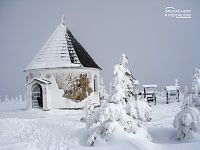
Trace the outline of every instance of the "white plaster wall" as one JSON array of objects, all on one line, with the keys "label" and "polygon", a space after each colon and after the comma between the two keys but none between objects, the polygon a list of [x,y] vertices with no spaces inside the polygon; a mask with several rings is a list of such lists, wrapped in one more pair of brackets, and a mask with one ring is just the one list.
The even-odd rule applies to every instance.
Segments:
[{"label": "white plaster wall", "polygon": [[47,100],[46,105],[46,110],[48,110],[52,108],[51,106],[52,104],[52,97],[51,84],[47,84],[46,87],[46,92],[43,94],[46,94],[46,102]]},{"label": "white plaster wall", "polygon": [[49,110],[48,105],[49,102],[48,101],[47,97],[48,93],[47,95],[48,91],[46,90],[46,86],[48,85],[44,84],[41,84],[42,88],[42,93],[43,99],[42,97],[43,101],[43,110]]},{"label": "white plaster wall", "polygon": [[[100,71],[99,69],[91,68],[58,68],[56,69],[49,69],[29,70],[27,74],[32,73],[36,75],[32,78],[44,79],[47,80],[51,82],[51,84],[47,84],[46,87],[43,89],[44,94],[46,94],[43,99],[44,99],[43,104],[44,105],[43,109],[46,110],[53,108],[76,108],[74,109],[83,108],[84,106],[86,101],[90,99],[91,99],[95,106],[100,105],[99,93],[100,81]],[[94,91],[94,77],[96,74],[97,78],[97,92],[92,92],[90,96],[89,96],[84,100],[80,102],[76,103],[69,99],[63,97],[64,92],[62,89],[58,89],[58,86],[53,75],[51,78],[46,78],[46,74],[49,73],[56,73],[60,72],[65,72],[66,74],[71,73],[81,74],[82,73],[87,73],[89,77],[90,76],[91,76],[90,81],[90,85],[93,91]],[[30,80],[32,79],[28,78],[28,82],[32,81]],[[30,100],[32,101],[31,96],[29,96]],[[45,92],[44,89],[45,89],[47,90]],[[31,95],[30,92],[29,95]]]}]

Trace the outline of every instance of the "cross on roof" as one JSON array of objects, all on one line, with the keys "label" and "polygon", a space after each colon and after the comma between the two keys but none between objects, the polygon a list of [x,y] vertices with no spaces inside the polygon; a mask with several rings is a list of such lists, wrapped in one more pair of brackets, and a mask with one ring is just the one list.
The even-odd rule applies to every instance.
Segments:
[{"label": "cross on roof", "polygon": [[65,18],[65,16],[63,14],[61,18],[61,23],[64,24]]}]

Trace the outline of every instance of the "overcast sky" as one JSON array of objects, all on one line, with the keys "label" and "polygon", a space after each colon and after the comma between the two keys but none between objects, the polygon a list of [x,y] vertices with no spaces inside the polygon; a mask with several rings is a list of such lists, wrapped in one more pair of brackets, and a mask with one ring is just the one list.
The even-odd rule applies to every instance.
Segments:
[{"label": "overcast sky", "polygon": [[[112,0],[19,0],[0,0],[0,95],[9,95],[14,96],[25,91],[25,74],[23,71],[52,33],[60,22],[61,15],[65,14],[65,21],[67,25],[77,39],[89,53],[97,63],[103,69],[102,74],[107,85],[110,81],[112,77],[113,65],[118,62],[121,53],[125,53],[129,59],[129,66],[133,73],[135,78],[139,80],[141,84],[158,84],[161,88],[165,85],[174,84],[174,79],[178,78],[181,85],[191,85],[193,68],[200,67],[200,1],[198,0]],[[191,9],[192,19],[179,19],[164,17],[164,8],[170,6],[179,9]]]}]

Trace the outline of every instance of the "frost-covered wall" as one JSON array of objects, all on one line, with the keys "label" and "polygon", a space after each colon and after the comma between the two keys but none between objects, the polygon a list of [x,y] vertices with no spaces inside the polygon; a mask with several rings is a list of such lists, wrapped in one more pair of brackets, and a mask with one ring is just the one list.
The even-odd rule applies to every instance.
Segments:
[{"label": "frost-covered wall", "polygon": [[88,99],[91,99],[92,101],[96,106],[100,104],[99,101],[100,74],[100,69],[91,68],[88,68],[84,67],[85,68],[66,68],[46,69],[28,70],[27,73],[27,106],[28,108],[32,108],[32,86],[37,83],[41,85],[42,86],[43,104],[43,109],[47,110],[53,108],[83,108],[83,107]]}]

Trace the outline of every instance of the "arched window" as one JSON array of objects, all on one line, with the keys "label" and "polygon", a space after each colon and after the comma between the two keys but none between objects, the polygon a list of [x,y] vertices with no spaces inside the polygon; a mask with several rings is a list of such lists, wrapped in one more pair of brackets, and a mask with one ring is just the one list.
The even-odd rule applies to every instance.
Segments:
[{"label": "arched window", "polygon": [[94,78],[94,92],[97,92],[98,90],[98,86],[97,75],[95,75]]}]

